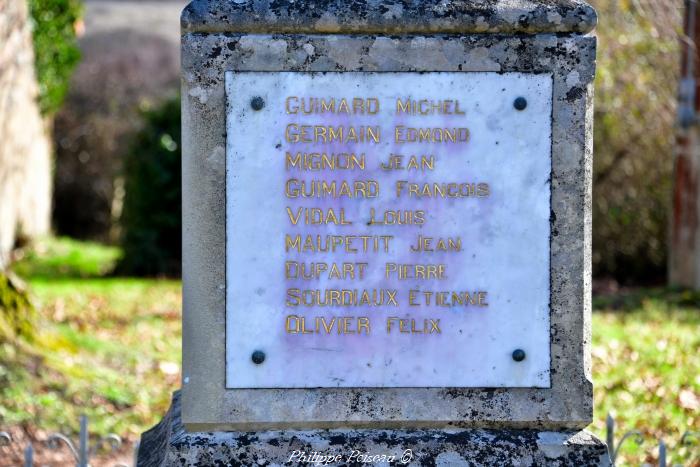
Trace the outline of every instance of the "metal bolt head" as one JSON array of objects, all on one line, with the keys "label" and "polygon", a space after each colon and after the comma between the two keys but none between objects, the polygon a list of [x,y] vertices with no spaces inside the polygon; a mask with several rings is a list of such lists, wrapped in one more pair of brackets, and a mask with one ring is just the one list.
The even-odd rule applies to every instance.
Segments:
[{"label": "metal bolt head", "polygon": [[252,108],[257,111],[261,110],[264,106],[264,101],[261,96],[257,96],[252,99],[250,103]]},{"label": "metal bolt head", "polygon": [[522,361],[526,358],[526,354],[524,350],[520,349],[517,349],[513,351],[512,356],[513,360],[517,362],[521,362]]},{"label": "metal bolt head", "polygon": [[265,353],[259,350],[255,350],[252,354],[251,358],[253,362],[253,363],[258,364],[258,365],[263,363],[265,359]]},{"label": "metal bolt head", "polygon": [[527,106],[527,100],[523,97],[517,97],[514,102],[514,106],[516,110],[520,111],[524,110]]}]

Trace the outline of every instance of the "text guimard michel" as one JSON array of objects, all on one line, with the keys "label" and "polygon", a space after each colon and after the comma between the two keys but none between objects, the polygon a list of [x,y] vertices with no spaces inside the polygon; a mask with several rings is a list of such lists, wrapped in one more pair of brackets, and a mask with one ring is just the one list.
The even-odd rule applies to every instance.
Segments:
[{"label": "text guimard michel", "polygon": [[[466,125],[466,115],[458,99],[397,98],[391,103],[372,97],[313,97],[292,95],[284,98],[284,111],[290,118],[284,129],[284,163],[287,176],[283,192],[287,200],[286,212],[290,228],[284,239],[285,253],[312,257],[317,254],[342,255],[343,261],[303,261],[287,258],[284,265],[285,280],[309,285],[286,288],[285,305],[289,311],[285,320],[285,333],[298,335],[319,334],[359,334],[386,333],[439,335],[443,332],[440,316],[417,319],[398,311],[445,307],[488,308],[487,292],[483,290],[436,290],[417,287],[404,290],[385,285],[403,281],[438,283],[448,277],[448,262],[431,260],[431,256],[443,257],[463,253],[465,246],[460,236],[429,236],[428,208],[437,209],[440,202],[458,202],[465,199],[487,199],[492,193],[488,182],[476,180],[447,180],[443,182],[426,182],[421,175],[434,170],[440,162],[441,151],[449,146],[469,144],[470,133]],[[420,117],[440,115],[449,116],[455,126],[441,127],[397,124],[390,128],[365,123],[369,119],[378,118],[383,105],[389,105],[393,114],[420,122]],[[393,242],[403,226],[424,226],[404,252],[395,252]],[[382,288],[358,288],[348,284],[366,279],[371,268],[381,268]],[[414,209],[376,209],[370,203],[383,197],[416,205]],[[361,202],[369,207],[360,219],[350,219],[343,205],[348,202]],[[377,171],[405,173],[386,187],[368,175]],[[347,312],[340,316],[317,311],[329,308],[376,309],[376,314]],[[417,260],[409,262],[386,261],[386,254],[414,255]],[[378,155],[378,145],[388,137],[393,147],[402,149]],[[333,288],[314,288],[313,283],[319,281],[343,284]],[[335,115],[346,117],[343,124],[333,125],[323,121]],[[392,226],[392,234],[376,234],[371,230],[379,226]],[[334,179],[334,173],[363,174],[353,179]],[[318,227],[318,234],[295,233],[300,227]],[[318,117],[318,124],[300,123],[300,118]],[[417,153],[411,147],[434,148],[429,154]],[[352,116],[361,116],[363,124],[352,125]],[[385,259],[377,264],[367,259],[374,256]]]}]

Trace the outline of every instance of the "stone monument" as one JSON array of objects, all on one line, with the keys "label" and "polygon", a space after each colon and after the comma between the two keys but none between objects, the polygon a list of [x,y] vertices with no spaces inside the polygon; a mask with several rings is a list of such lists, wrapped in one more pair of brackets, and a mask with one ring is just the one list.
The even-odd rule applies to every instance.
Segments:
[{"label": "stone monument", "polygon": [[183,198],[183,385],[164,421],[143,435],[138,465],[362,465],[609,465],[605,444],[583,430],[592,419],[592,385],[590,379],[591,136],[596,12],[582,0],[356,0],[194,0],[182,14]]}]

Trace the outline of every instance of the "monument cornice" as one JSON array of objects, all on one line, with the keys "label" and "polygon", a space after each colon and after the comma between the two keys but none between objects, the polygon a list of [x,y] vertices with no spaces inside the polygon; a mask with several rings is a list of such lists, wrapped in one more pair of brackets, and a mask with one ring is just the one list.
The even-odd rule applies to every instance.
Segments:
[{"label": "monument cornice", "polygon": [[501,34],[590,33],[597,25],[597,14],[589,4],[581,0],[455,0],[433,1],[411,0],[194,0],[184,10],[181,17],[182,33],[305,34],[381,34],[387,35],[454,34]]}]

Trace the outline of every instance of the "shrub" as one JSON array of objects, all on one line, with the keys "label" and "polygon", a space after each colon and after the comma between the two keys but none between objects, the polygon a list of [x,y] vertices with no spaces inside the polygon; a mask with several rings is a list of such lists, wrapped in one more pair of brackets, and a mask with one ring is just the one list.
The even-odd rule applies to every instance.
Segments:
[{"label": "shrub", "polygon": [[644,282],[663,279],[667,258],[667,228],[670,209],[676,97],[680,58],[679,34],[682,24],[680,3],[672,0],[590,0],[599,13],[598,39],[598,66],[597,70],[594,133],[593,252],[594,275],[611,276],[623,282]]},{"label": "shrub", "polygon": [[76,32],[76,27],[82,15],[82,5],[80,0],[29,0],[30,13],[33,23],[33,37],[37,78],[40,92],[39,101],[40,108],[45,115],[50,115],[56,112],[60,106],[67,92],[72,71],[80,59],[80,52],[77,45]]},{"label": "shrub", "polygon": [[181,251],[181,163],[180,140],[180,99],[176,98],[167,101],[159,107],[144,112],[144,127],[137,135],[131,150],[124,161],[124,183],[125,193],[121,219],[123,256],[117,269],[119,273],[138,275],[175,275],[180,273]]},{"label": "shrub", "polygon": [[[118,211],[114,208],[122,203],[121,186],[115,183],[122,172],[124,159],[135,136],[142,126],[140,110],[144,103],[160,102],[176,93],[179,86],[178,46],[153,32],[142,31],[135,27],[92,31],[81,43],[81,61],[71,79],[70,89],[54,123],[55,158],[53,227],[59,235],[110,243],[118,242]],[[171,2],[161,2],[169,8]]]}]

